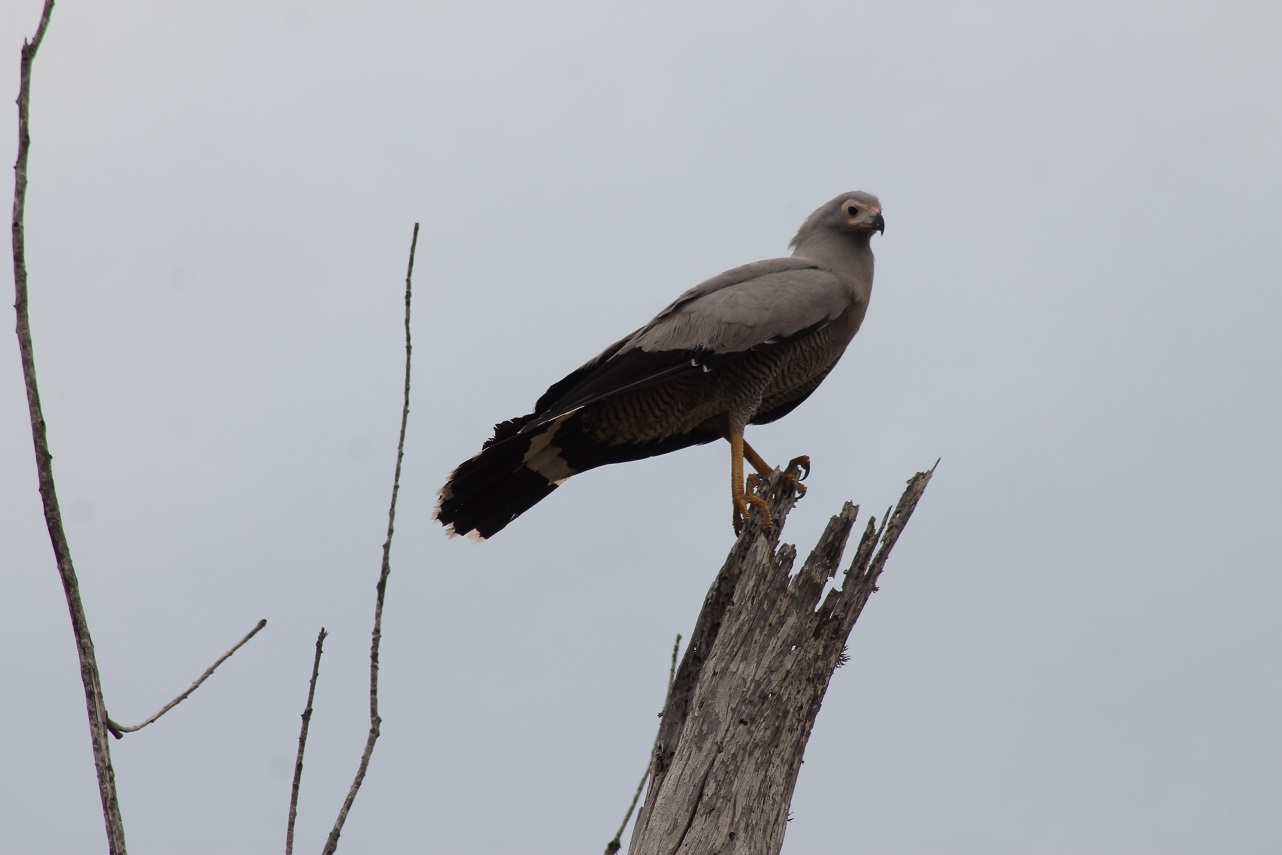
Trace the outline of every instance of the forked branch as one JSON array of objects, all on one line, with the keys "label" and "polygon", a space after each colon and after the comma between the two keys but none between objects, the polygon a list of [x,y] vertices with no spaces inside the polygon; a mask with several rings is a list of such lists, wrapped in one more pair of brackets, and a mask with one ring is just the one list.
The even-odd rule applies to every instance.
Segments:
[{"label": "forked branch", "polygon": [[53,0],[45,0],[35,37],[21,48],[19,95],[17,99],[19,134],[11,228],[15,291],[16,328],[32,433],[39,489],[46,523],[69,611],[78,654],[88,716],[92,748],[108,842],[108,851],[113,855],[124,855],[126,848],[123,822],[111,763],[108,721],[95,654],[56,494],[52,463],[37,381],[29,316],[25,251],[25,204],[30,137],[30,94],[33,63],[48,28],[54,4]]}]

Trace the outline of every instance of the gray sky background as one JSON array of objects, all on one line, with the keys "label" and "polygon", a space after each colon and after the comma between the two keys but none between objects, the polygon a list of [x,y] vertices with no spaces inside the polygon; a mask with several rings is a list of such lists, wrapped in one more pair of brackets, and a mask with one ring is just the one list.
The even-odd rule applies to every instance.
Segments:
[{"label": "gray sky background", "polygon": [[[299,852],[318,850],[353,773],[365,733],[368,638],[400,408],[402,279],[413,221],[422,221],[416,278],[414,395],[382,655],[383,738],[343,839],[344,852],[596,853],[612,835],[648,757],[674,634],[687,631],[731,541],[723,448],[715,445],[579,477],[484,546],[447,538],[428,518],[444,475],[553,382],[702,279],[740,263],[781,254],[800,221],[821,202],[852,188],[880,193],[886,212],[874,298],[863,330],[826,384],[791,417],[749,435],[768,460],[813,456],[811,484],[785,535],[806,551],[845,498],[880,516],[912,473],[944,458],[834,679],[802,767],[785,853],[1273,853],[1282,845],[1282,602],[1279,193],[1282,189],[1282,7],[1275,3],[863,3],[552,4],[62,2],[36,65],[27,232],[36,351],[58,482],[113,718],[140,721],[182,689],[262,616],[270,626],[168,718],[112,748],[133,853],[282,852],[289,783],[315,634],[329,628],[297,830]],[[0,849],[22,853],[101,852],[103,836],[71,634],[39,507],[16,347],[0,358],[0,766]],[[19,47],[40,13],[34,1],[0,3],[0,91],[16,94]],[[10,106],[0,159],[12,164],[16,135]]]}]

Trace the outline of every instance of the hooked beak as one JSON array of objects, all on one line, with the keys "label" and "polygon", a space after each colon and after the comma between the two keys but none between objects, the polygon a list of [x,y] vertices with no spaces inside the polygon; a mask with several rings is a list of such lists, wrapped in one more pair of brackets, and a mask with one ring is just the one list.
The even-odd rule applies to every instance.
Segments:
[{"label": "hooked beak", "polygon": [[884,234],[885,228],[885,223],[883,215],[879,212],[874,215],[871,222],[870,227],[880,233]]}]

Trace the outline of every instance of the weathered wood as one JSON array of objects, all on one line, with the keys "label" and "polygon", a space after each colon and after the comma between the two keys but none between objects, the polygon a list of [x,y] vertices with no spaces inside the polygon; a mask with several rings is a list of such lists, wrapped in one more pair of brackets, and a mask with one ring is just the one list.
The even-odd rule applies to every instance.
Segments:
[{"label": "weathered wood", "polygon": [[819,600],[827,583],[835,574],[859,509],[848,502],[832,520],[797,575],[790,575],[797,552],[792,545],[778,545],[782,527],[797,498],[792,484],[777,473],[759,489],[774,515],[775,528],[762,532],[755,517],[735,544],[708,593],[667,700],[654,753],[650,785],[629,846],[630,855],[778,854],[804,750],[833,672],[844,660],[845,643],[865,603],[874,591],[890,551],[930,480],[933,470],[915,475],[892,513],[879,526],[870,517],[841,586]]}]

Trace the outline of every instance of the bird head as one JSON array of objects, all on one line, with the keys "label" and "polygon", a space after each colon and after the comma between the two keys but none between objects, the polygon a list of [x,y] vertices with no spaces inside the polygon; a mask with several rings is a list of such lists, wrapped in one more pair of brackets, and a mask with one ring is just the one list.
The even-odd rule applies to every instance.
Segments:
[{"label": "bird head", "polygon": [[880,202],[875,195],[861,191],[854,191],[837,197],[815,210],[800,228],[790,245],[795,248],[812,238],[859,235],[865,242],[875,232],[884,233],[885,223]]},{"label": "bird head", "polygon": [[884,233],[885,225],[880,203],[876,196],[862,192],[855,192],[844,197],[838,205],[838,211],[846,227],[857,232],[869,233],[873,232]]}]

